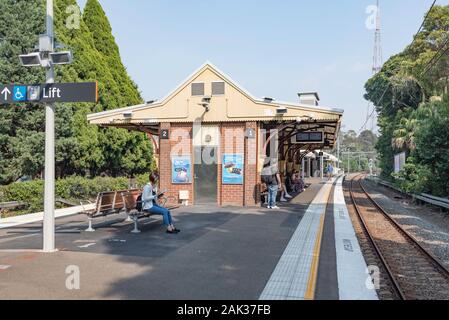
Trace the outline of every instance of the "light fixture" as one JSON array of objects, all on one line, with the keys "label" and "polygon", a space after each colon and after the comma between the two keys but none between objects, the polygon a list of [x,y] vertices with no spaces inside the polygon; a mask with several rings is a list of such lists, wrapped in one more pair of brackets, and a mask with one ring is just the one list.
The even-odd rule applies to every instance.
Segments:
[{"label": "light fixture", "polygon": [[61,51],[63,52],[58,52],[50,53],[49,56],[51,62],[55,65],[61,65],[70,64],[73,60],[72,53],[69,51]]},{"label": "light fixture", "polygon": [[35,52],[30,54],[19,55],[19,58],[22,66],[29,67],[35,67],[39,66],[39,67],[43,66],[41,56],[39,52]]},{"label": "light fixture", "polygon": [[133,117],[133,112],[131,111],[127,112],[124,112],[123,115],[124,118],[129,119]]}]

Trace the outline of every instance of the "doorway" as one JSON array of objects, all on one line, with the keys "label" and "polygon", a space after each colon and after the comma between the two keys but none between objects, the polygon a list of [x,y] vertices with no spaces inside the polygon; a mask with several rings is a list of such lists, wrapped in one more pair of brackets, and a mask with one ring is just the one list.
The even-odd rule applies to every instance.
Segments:
[{"label": "doorway", "polygon": [[218,147],[203,146],[201,147],[195,147],[194,183],[195,204],[217,204],[217,191],[218,161]]}]

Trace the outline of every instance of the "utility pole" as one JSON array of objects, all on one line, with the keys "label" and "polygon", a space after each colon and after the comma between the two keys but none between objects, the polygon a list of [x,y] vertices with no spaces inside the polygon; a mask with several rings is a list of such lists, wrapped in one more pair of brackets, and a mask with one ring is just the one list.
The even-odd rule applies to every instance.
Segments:
[{"label": "utility pole", "polygon": [[[45,184],[44,207],[43,232],[43,251],[47,253],[56,252],[55,245],[55,106],[52,102],[45,106],[46,111],[45,148]],[[54,23],[53,0],[47,0],[46,27],[47,35],[51,44],[51,52],[54,52]],[[46,74],[46,83],[54,83],[55,79],[53,63],[49,63]]]},{"label": "utility pole", "polygon": [[348,174],[350,174],[350,155],[348,152],[347,156],[348,154]]}]

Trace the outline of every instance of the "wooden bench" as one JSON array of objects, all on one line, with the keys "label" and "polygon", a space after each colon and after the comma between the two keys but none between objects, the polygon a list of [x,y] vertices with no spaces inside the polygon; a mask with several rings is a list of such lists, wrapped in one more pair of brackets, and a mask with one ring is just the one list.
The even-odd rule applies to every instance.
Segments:
[{"label": "wooden bench", "polygon": [[[134,223],[134,229],[130,232],[136,234],[141,232],[138,227],[138,220],[144,218],[148,218],[153,215],[149,213],[142,210],[139,211],[137,208],[140,203],[142,208],[143,204],[141,200],[139,203],[138,198],[142,192],[133,190],[133,191],[123,192],[121,195],[123,200],[125,211]],[[161,194],[158,198],[159,201],[159,205],[168,209],[169,210],[174,210],[180,208],[180,205],[165,206],[170,198],[171,197],[165,197]]]},{"label": "wooden bench", "polygon": [[[85,231],[90,232],[94,232],[95,230],[92,225],[93,219],[100,217],[104,217],[113,214],[119,214],[125,209],[125,205],[122,198],[121,194],[128,191],[141,192],[140,190],[135,189],[131,190],[125,190],[117,191],[103,192],[98,194],[95,203],[95,208],[91,210],[85,208],[86,204],[93,204],[89,201],[80,203],[83,208],[83,213],[88,216],[88,220],[89,226]],[[128,221],[130,218],[128,215]]]},{"label": "wooden bench", "polygon": [[0,203],[0,220],[2,217],[2,212],[5,210],[12,209],[16,209],[25,207],[27,204],[23,202],[17,201],[11,201],[13,202],[8,202]]}]

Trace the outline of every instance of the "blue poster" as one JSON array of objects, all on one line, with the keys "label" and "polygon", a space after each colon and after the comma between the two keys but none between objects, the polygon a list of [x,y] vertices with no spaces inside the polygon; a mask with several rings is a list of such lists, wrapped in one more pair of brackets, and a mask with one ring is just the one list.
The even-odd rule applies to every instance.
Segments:
[{"label": "blue poster", "polygon": [[223,154],[223,162],[222,167],[223,165],[222,176],[222,184],[231,184],[242,185],[244,181],[243,182],[244,172],[244,156],[241,154]]},{"label": "blue poster", "polygon": [[189,156],[183,156],[181,157],[173,157],[172,162],[172,183],[177,184],[183,184],[190,183],[192,182],[191,169],[191,157]]}]

